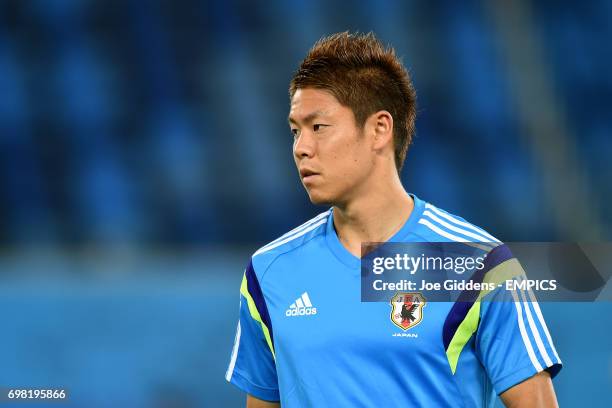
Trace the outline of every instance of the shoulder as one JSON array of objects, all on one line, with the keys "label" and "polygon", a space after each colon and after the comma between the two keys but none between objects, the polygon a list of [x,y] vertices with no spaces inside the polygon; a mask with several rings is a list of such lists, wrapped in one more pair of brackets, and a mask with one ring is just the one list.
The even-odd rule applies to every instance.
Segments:
[{"label": "shoulder", "polygon": [[417,222],[418,226],[416,234],[429,241],[454,242],[472,242],[499,243],[499,240],[484,229],[472,223],[461,217],[439,208],[428,202],[422,202],[422,211]]},{"label": "shoulder", "polygon": [[277,257],[300,247],[306,244],[314,238],[324,233],[327,223],[330,219],[331,209],[319,214],[297,227],[286,233],[255,251],[250,259],[258,275],[263,274]]}]

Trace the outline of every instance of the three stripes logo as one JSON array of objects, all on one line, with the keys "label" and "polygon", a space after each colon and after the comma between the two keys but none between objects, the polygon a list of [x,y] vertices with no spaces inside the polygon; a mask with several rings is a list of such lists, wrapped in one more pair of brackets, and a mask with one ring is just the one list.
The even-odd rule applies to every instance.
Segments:
[{"label": "three stripes logo", "polygon": [[293,303],[292,303],[286,311],[285,314],[288,317],[296,316],[313,315],[317,314],[317,310],[316,307],[313,307],[312,303],[306,291]]}]

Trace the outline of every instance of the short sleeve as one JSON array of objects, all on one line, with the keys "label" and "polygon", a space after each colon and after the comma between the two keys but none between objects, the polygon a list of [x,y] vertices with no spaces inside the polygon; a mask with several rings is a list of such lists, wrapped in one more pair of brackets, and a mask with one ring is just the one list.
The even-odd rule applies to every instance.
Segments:
[{"label": "short sleeve", "polygon": [[[476,351],[490,378],[497,394],[500,394],[509,388],[531,377],[541,371],[546,370],[554,377],[560,371],[562,363],[555,348],[541,310],[532,291],[518,287],[512,290],[503,287],[491,292],[482,304],[480,311],[480,320],[476,340]],[[518,283],[525,281],[524,275],[520,275],[511,280]]]},{"label": "short sleeve", "polygon": [[233,348],[231,354],[229,366],[226,375],[226,380],[247,393],[257,398],[268,401],[280,401],[272,336],[272,329],[269,317],[261,291],[251,263],[245,272],[241,286],[239,319]]}]

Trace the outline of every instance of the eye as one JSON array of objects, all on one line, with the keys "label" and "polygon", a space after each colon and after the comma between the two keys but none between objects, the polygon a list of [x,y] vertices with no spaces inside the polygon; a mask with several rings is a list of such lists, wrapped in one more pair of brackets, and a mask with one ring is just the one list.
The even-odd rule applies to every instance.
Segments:
[{"label": "eye", "polygon": [[294,138],[297,138],[299,134],[299,130],[295,128],[293,128],[292,127],[291,132]]},{"label": "eye", "polygon": [[313,130],[314,132],[318,132],[320,130],[327,125],[321,124],[314,124],[313,126]]}]

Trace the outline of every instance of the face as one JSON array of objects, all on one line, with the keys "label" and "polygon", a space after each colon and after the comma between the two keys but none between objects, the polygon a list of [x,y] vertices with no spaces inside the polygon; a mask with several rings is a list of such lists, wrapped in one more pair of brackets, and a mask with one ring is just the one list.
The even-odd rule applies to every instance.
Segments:
[{"label": "face", "polygon": [[373,163],[373,153],[368,141],[368,135],[356,126],[354,115],[351,109],[340,104],[338,100],[328,91],[310,88],[297,89],[291,101],[289,124],[294,137],[293,150],[294,159],[303,184],[314,204],[324,204],[341,205],[346,203],[360,191],[366,182]]}]

